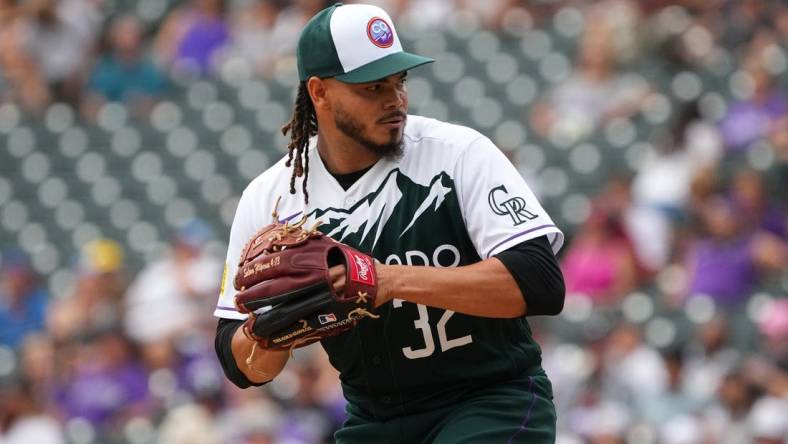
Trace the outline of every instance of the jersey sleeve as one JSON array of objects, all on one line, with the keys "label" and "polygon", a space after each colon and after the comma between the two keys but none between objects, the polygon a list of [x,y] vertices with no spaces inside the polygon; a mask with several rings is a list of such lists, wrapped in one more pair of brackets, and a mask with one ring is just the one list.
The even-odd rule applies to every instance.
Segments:
[{"label": "jersey sleeve", "polygon": [[547,236],[554,253],[558,252],[564,241],[563,234],[545,211],[526,182],[500,150],[487,137],[480,137],[471,143],[461,155],[456,165],[455,177],[459,179],[457,183],[459,198],[468,233],[481,258],[486,259],[519,243],[542,236]]},{"label": "jersey sleeve", "polygon": [[245,244],[259,227],[255,227],[252,216],[253,212],[253,204],[248,193],[244,193],[241,197],[232,223],[225,262],[221,280],[219,298],[214,313],[215,317],[240,320],[248,318],[246,314],[239,313],[235,307],[234,298],[236,292],[233,285],[233,279],[237,270],[239,257]]}]

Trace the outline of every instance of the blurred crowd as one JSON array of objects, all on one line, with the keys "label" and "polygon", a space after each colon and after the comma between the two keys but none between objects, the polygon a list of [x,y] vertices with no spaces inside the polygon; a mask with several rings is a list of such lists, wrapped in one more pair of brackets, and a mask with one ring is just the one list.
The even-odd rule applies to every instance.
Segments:
[{"label": "blurred crowd", "polygon": [[[784,2],[763,0],[597,1],[369,0],[389,10],[401,29],[443,29],[458,10],[478,18],[481,28],[503,35],[517,29],[549,26],[558,13],[569,23],[581,16],[570,74],[537,97],[521,118],[549,146],[573,145],[638,115],[658,124],[638,162],[606,179],[581,211],[582,223],[567,232],[569,241],[560,256],[568,291],[565,311],[558,319],[533,318],[534,331],[543,347],[544,364],[553,382],[559,418],[559,443],[788,444],[788,82],[788,7]],[[331,443],[331,433],[342,423],[344,404],[335,374],[319,346],[300,350],[281,376],[263,389],[238,390],[224,379],[212,350],[216,321],[211,315],[221,279],[222,261],[202,248],[209,240],[226,238],[195,218],[172,234],[169,253],[138,271],[129,269],[122,245],[110,239],[94,239],[75,254],[71,285],[48,289],[24,252],[4,244],[0,266],[0,443],[168,443]],[[293,51],[302,24],[330,2],[322,0],[189,0],[166,4],[158,15],[112,14],[103,0],[0,0],[0,102],[13,101],[33,115],[55,102],[70,103],[89,121],[105,102],[122,102],[132,114],[143,115],[186,79],[208,79],[217,76],[224,60],[241,57],[254,75],[266,80],[293,68]],[[700,100],[696,73],[730,70],[730,97]],[[670,91],[631,72],[643,60],[675,74]],[[527,174],[529,157],[502,146]],[[665,96],[681,98],[671,109]],[[551,186],[533,179],[536,191]]]}]

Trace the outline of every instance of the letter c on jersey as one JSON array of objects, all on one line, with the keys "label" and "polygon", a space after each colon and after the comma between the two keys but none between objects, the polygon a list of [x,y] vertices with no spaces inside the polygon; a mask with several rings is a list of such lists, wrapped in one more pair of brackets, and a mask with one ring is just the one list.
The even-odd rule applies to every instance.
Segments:
[{"label": "letter c on jersey", "polygon": [[511,217],[514,224],[516,226],[531,220],[535,219],[538,215],[526,209],[526,204],[524,198],[517,196],[501,201],[496,200],[496,194],[502,191],[504,195],[508,196],[508,192],[504,185],[501,185],[492,189],[488,195],[488,202],[493,212],[497,215],[503,216],[508,215]]}]

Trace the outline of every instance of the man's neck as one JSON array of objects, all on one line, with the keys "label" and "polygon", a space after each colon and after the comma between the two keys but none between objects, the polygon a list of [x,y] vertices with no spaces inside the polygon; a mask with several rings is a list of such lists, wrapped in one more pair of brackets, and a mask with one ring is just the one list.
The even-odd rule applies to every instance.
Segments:
[{"label": "man's neck", "polygon": [[327,137],[327,135],[319,131],[318,134],[317,149],[320,156],[328,171],[334,174],[348,174],[368,168],[376,163],[381,157],[360,145],[355,141],[343,135],[339,135],[339,137]]}]

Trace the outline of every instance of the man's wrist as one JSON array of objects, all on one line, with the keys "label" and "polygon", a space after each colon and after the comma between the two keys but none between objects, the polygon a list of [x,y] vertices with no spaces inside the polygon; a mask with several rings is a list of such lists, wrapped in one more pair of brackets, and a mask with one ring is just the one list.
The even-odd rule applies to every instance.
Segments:
[{"label": "man's wrist", "polygon": [[375,304],[378,307],[388,302],[394,298],[394,291],[397,287],[396,281],[399,275],[397,268],[401,268],[401,267],[376,263],[375,266],[378,279],[377,294]]}]

